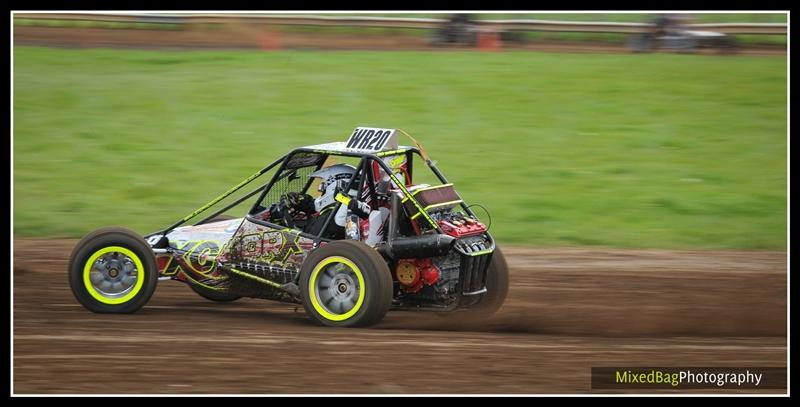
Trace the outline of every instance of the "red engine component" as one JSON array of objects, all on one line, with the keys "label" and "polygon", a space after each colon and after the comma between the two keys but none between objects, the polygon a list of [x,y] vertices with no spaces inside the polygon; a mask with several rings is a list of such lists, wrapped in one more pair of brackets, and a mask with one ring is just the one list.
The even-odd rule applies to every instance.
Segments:
[{"label": "red engine component", "polygon": [[471,218],[465,218],[460,220],[456,219],[446,220],[440,220],[438,223],[444,233],[457,238],[481,234],[487,230],[486,226],[482,223]]},{"label": "red engine component", "polygon": [[423,286],[436,284],[439,280],[441,274],[439,269],[434,265],[430,259],[403,259],[398,262],[395,271],[396,278],[406,292],[415,293],[419,291]]},{"label": "red engine component", "polygon": [[421,268],[421,279],[425,285],[433,285],[439,281],[440,276],[440,272],[438,268],[434,265],[430,259],[425,259],[423,260],[419,260],[418,263]]}]

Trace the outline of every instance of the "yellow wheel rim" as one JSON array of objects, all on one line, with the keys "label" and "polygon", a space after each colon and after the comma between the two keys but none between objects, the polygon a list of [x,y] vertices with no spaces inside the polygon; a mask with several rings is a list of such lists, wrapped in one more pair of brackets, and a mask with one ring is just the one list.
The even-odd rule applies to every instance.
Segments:
[{"label": "yellow wheel rim", "polygon": [[[364,300],[366,288],[362,272],[351,260],[340,256],[330,256],[319,262],[314,268],[309,279],[308,290],[308,295],[315,311],[327,320],[336,321],[343,321],[353,317],[360,309]],[[346,267],[336,267],[337,263]]]},{"label": "yellow wheel rim", "polygon": [[[124,303],[132,299],[140,292],[145,280],[145,269],[140,259],[132,250],[119,246],[110,246],[101,249],[92,254],[85,263],[83,274],[84,285],[88,293],[96,300],[102,303],[111,305]],[[126,281],[130,280],[135,271],[135,282],[131,285],[125,287]],[[117,292],[113,292],[115,287],[123,287]],[[102,287],[108,287],[109,291],[103,291]],[[133,270],[129,269],[132,264]]]}]

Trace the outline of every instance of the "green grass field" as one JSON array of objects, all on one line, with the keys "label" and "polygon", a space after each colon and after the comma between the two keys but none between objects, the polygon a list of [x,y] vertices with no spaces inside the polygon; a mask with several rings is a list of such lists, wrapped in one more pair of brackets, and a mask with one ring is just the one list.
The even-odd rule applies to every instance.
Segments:
[{"label": "green grass field", "polygon": [[786,249],[787,103],[786,57],[744,57],[654,54],[645,55],[443,52],[298,52],[74,50],[18,47],[14,48],[14,236],[79,236],[104,225],[122,225],[144,233],[173,222],[295,146],[345,139],[357,124],[403,128],[421,141],[468,202],[484,204],[493,214],[492,230],[502,242],[541,245],[595,245],[625,247]]}]

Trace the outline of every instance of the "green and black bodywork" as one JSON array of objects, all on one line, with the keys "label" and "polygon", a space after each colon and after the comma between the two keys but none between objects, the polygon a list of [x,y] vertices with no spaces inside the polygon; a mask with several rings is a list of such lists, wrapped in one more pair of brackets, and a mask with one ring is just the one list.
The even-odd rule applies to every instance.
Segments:
[{"label": "green and black bodywork", "polygon": [[[87,236],[75,248],[70,263],[70,283],[77,300],[94,312],[134,312],[146,303],[159,279],[182,281],[203,297],[216,301],[232,301],[244,296],[303,304],[307,312],[321,324],[336,326],[364,326],[379,322],[389,309],[441,311],[467,310],[478,316],[489,316],[501,306],[508,290],[508,269],[492,235],[421,148],[392,145],[396,130],[357,128],[348,141],[297,148],[265,167],[210,202],[161,231],[142,237],[124,229],[101,229]],[[348,161],[355,163],[355,173],[338,196],[334,208],[313,215],[326,224],[318,233],[305,233],[301,222],[288,216],[277,218],[265,215],[291,193],[305,194],[313,188],[311,174],[333,162]],[[355,216],[351,230],[358,231],[338,241],[324,236],[340,207],[355,199],[364,202],[374,211],[383,211],[380,240],[368,246]],[[413,184],[414,158],[421,158],[441,185]],[[270,173],[268,181],[223,206],[221,202]],[[253,197],[257,197],[242,219],[225,215]],[[184,224],[216,207],[220,207],[189,227]]]}]

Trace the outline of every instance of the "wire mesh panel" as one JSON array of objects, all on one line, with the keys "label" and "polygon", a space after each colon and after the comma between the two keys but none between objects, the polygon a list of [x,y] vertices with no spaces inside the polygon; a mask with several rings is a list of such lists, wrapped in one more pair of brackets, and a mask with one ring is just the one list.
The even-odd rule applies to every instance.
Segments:
[{"label": "wire mesh panel", "polygon": [[309,180],[309,175],[316,170],[316,165],[302,167],[289,169],[289,168],[283,170],[278,179],[272,186],[260,204],[263,207],[269,207],[271,204],[279,202],[281,196],[291,192],[303,193],[306,186]]}]

